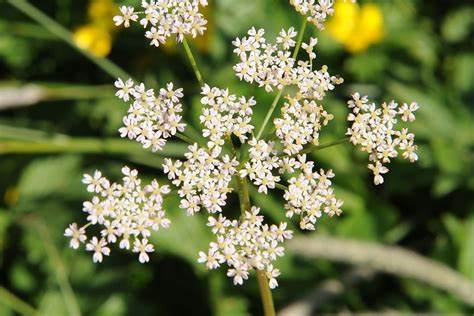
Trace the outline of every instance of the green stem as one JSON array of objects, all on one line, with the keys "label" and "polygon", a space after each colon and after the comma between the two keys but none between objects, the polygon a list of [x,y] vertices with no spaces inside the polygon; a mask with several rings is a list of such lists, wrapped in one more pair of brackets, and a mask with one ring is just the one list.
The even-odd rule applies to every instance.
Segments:
[{"label": "green stem", "polygon": [[[125,155],[129,161],[155,168],[162,169],[162,157],[156,154],[144,152],[139,145],[126,140],[116,139],[104,139],[104,140],[89,138],[58,138],[44,139],[37,141],[0,140],[0,155],[5,154],[48,154],[63,153],[92,154]],[[178,157],[183,156],[186,150],[185,143],[168,142],[160,154],[162,155]]]},{"label": "green stem", "polygon": [[194,141],[190,138],[185,135],[180,133],[176,133],[175,136],[187,143],[189,144],[193,144],[196,142]]},{"label": "green stem", "polygon": [[335,141],[320,145],[316,146],[315,145],[311,145],[308,147],[302,150],[299,154],[305,154],[310,153],[314,151],[322,150],[322,149],[338,145],[350,141],[350,138],[346,137]]},{"label": "green stem", "polygon": [[268,284],[268,280],[266,276],[265,271],[261,270],[256,270],[256,273],[258,281],[260,292],[263,307],[264,313],[265,316],[275,316],[275,311],[272,294]]},{"label": "green stem", "polygon": [[283,190],[287,190],[288,188],[288,187],[279,183],[275,183],[275,187],[280,189]]},{"label": "green stem", "polygon": [[[279,100],[281,97],[283,91],[283,87],[277,94],[274,99],[269,110],[268,111],[260,128],[257,134],[256,139],[260,139],[261,136],[273,113]],[[307,19],[305,17],[298,33],[297,43],[296,44],[292,57],[294,59],[296,58],[302,42],[307,23]]]},{"label": "green stem", "polygon": [[14,311],[20,314],[27,316],[34,315],[38,315],[38,312],[31,306],[30,305],[19,298],[2,286],[0,286],[0,302],[12,309]]},{"label": "green stem", "polygon": [[34,20],[62,40],[68,44],[98,66],[112,77],[115,78],[119,77],[124,78],[132,78],[128,73],[106,58],[97,57],[88,51],[81,48],[76,44],[70,32],[64,27],[49,17],[27,1],[25,0],[5,0],[10,4]]},{"label": "green stem", "polygon": [[302,42],[307,24],[307,19],[308,18],[304,17],[302,24],[298,33],[297,43],[296,44],[292,57],[294,59],[296,59],[297,56],[302,43]]},{"label": "green stem", "polygon": [[273,113],[283,92],[283,88],[280,90],[279,90],[272,103],[270,108],[267,113],[261,126],[257,134],[256,138],[257,140],[260,139],[261,136]]},{"label": "green stem", "polygon": [[[242,178],[239,174],[236,174],[236,180],[237,186],[236,190],[238,194],[240,203],[240,207],[242,216],[244,216],[245,212],[250,210],[251,206],[247,182],[246,177]],[[230,145],[232,153],[236,158],[237,154],[237,153],[235,148],[232,142],[231,137],[232,136],[228,135],[226,137],[226,142]]]},{"label": "green stem", "polygon": [[191,50],[185,37],[183,37],[183,46],[185,50],[186,55],[192,67],[196,77],[200,85],[203,86],[204,84],[203,79],[198,67],[195,59]]},{"label": "green stem", "polygon": [[[118,139],[72,138],[58,138],[46,139],[39,141],[0,140],[0,154],[23,154],[46,153],[81,153],[98,154],[102,153],[111,154],[131,154],[141,150],[139,145],[126,140]],[[168,142],[163,153],[172,156],[182,156],[185,151],[185,146],[181,144]],[[141,153],[144,155],[153,155],[146,153]]]},{"label": "green stem", "polygon": [[[258,281],[262,303],[264,311],[264,316],[275,316],[275,312],[272,294],[268,284],[268,278],[267,278],[264,270],[260,270],[256,269],[256,273]],[[241,213],[244,217],[245,212],[250,210],[251,206],[248,187],[247,178],[245,177],[241,178],[239,174],[236,175],[237,188],[237,192],[239,197]],[[233,154],[236,155],[236,151],[231,140],[230,136],[226,136],[226,140],[230,145],[232,149]]]}]

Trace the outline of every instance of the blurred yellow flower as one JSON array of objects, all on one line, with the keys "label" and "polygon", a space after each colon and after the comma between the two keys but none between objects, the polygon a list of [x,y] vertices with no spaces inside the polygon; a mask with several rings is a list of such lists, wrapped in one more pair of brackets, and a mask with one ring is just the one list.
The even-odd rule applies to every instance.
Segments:
[{"label": "blurred yellow flower", "polygon": [[91,0],[88,7],[88,15],[91,20],[95,22],[105,22],[113,26],[113,22],[112,18],[117,14],[118,10],[118,6],[114,4],[113,0]]},{"label": "blurred yellow flower", "polygon": [[381,10],[376,4],[370,3],[360,6],[356,3],[338,1],[335,5],[335,12],[333,17],[327,22],[327,28],[330,34],[335,40],[344,45],[347,50],[352,53],[358,53],[366,50],[370,45],[378,42],[382,39],[384,32],[383,16]]},{"label": "blurred yellow flower", "polygon": [[88,11],[89,23],[80,27],[74,32],[73,37],[76,44],[81,48],[89,51],[93,54],[100,57],[105,57],[110,53],[112,45],[112,33],[114,30],[113,17],[118,11],[117,7],[112,0],[92,0],[89,2]]},{"label": "blurred yellow flower", "polygon": [[97,56],[102,57],[106,56],[110,53],[111,49],[112,40],[111,35],[109,31],[97,25],[92,24],[88,24],[78,28],[74,33],[73,36],[75,43],[81,48],[88,51]]},{"label": "blurred yellow flower", "polygon": [[91,0],[87,9],[87,13],[89,16],[89,18],[93,24],[98,25],[104,28],[112,30],[114,29],[114,24],[113,17],[119,12],[118,7],[112,0]]}]

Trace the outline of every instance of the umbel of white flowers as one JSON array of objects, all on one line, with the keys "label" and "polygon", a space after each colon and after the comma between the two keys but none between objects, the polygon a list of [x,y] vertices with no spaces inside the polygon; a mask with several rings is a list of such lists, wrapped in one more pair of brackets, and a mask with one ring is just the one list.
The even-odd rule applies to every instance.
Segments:
[{"label": "umbel of white flowers", "polygon": [[[248,179],[263,195],[274,189],[283,190],[285,216],[289,218],[298,217],[301,230],[315,230],[318,217],[340,215],[343,202],[336,198],[332,184],[333,170],[317,169],[305,153],[309,146],[318,145],[320,132],[334,117],[323,108],[320,100],[344,80],[329,74],[325,64],[315,70],[317,38],[311,38],[301,46],[308,58],[300,60],[292,51],[298,43],[294,40],[297,34],[293,27],[281,30],[274,43],[266,41],[264,30],[252,27],[243,38],[235,38],[233,51],[239,60],[233,68],[238,79],[264,88],[268,92],[293,87],[294,95],[286,95],[280,116],[272,119],[275,127],[273,140],[266,140],[254,135],[255,127],[252,122],[253,109],[257,106],[254,97],[238,96],[229,92],[227,88],[214,87],[204,84],[201,88],[202,113],[199,118],[202,125],[202,135],[207,141],[204,145],[190,144],[183,160],[164,159],[163,170],[177,191],[180,201],[179,207],[191,216],[204,210],[208,213],[208,225],[215,237],[208,250],[199,252],[198,261],[211,270],[227,264],[227,274],[235,284],[243,284],[252,269],[265,271],[270,287],[275,289],[280,271],[274,267],[274,260],[284,255],[283,241],[292,237],[285,221],[275,225],[267,224],[258,207],[248,205],[239,219],[229,219],[223,214],[233,177],[243,184]],[[156,249],[149,241],[151,232],[171,226],[163,208],[163,196],[171,192],[169,185],[159,185],[157,179],[142,187],[137,171],[124,166],[122,183],[112,183],[98,171],[91,175],[84,175],[83,182],[94,196],[83,207],[88,223],[80,227],[75,223],[70,224],[64,234],[70,238],[70,247],[77,249],[82,243],[86,243],[86,250],[93,252],[93,262],[100,262],[111,253],[110,246],[116,242],[120,248],[137,253],[141,263],[149,262],[149,254]],[[398,117],[405,122],[415,120],[414,112],[419,108],[416,103],[399,105],[393,101],[377,106],[355,92],[348,104],[350,112],[347,119],[350,124],[347,133],[352,143],[369,154],[369,168],[373,171],[375,184],[381,184],[388,169],[384,166],[401,151],[404,158],[413,162],[418,159],[413,135],[405,128],[397,129]],[[121,136],[136,141],[155,152],[162,150],[168,139],[184,131],[186,125],[181,119],[183,90],[170,83],[158,90],[147,89],[144,84],[118,78],[115,84],[117,91],[116,96],[129,104],[128,112],[119,131]],[[186,35],[194,37],[205,32],[206,21],[198,7],[208,5],[206,0],[142,0],[142,12],[135,12],[133,7],[121,7],[121,15],[113,18],[116,24],[128,27],[137,20],[147,30],[145,36],[157,47],[173,35],[181,42]],[[325,18],[333,13],[333,0],[290,0],[291,4],[313,24],[322,29]],[[223,150],[225,145],[233,147],[232,136],[249,150],[243,155]],[[94,226],[98,226],[97,234],[88,240],[85,230],[94,230]]]},{"label": "umbel of white flowers", "polygon": [[121,184],[110,182],[107,178],[103,177],[100,171],[95,171],[93,175],[84,174],[83,183],[87,185],[87,191],[95,194],[91,201],[84,202],[83,210],[87,215],[88,223],[79,229],[76,223],[72,223],[65,231],[65,236],[71,237],[70,246],[76,249],[87,240],[86,231],[91,226],[98,226],[102,228],[99,236],[94,236],[86,245],[86,249],[93,252],[93,262],[102,262],[103,257],[110,254],[109,244],[119,243],[119,247],[139,254],[139,261],[143,263],[149,261],[148,253],[154,252],[154,246],[148,242],[152,230],[157,231],[161,228],[169,228],[170,220],[165,217],[165,212],[162,207],[163,201],[163,195],[170,193],[169,186],[162,186],[155,180],[146,186],[142,187],[137,171],[123,166],[122,171],[124,176]]},{"label": "umbel of white flowers", "polygon": [[[147,30],[145,36],[151,40],[151,45],[158,46],[165,43],[170,36],[175,35],[176,39],[181,42],[186,34],[195,37],[203,34],[206,29],[207,21],[199,11],[200,6],[207,6],[207,0],[151,0],[147,1],[143,0],[141,6],[143,14],[139,22]],[[121,14],[112,18],[117,26],[123,25],[125,27],[130,27],[130,21],[136,22],[139,18],[139,14],[135,13],[133,7],[122,6],[120,9]]]},{"label": "umbel of white flowers", "polygon": [[409,133],[407,128],[396,129],[397,121],[397,117],[400,117],[402,121],[406,122],[415,120],[414,112],[419,108],[417,103],[413,102],[409,105],[404,103],[401,107],[393,100],[378,107],[373,103],[368,103],[367,95],[362,97],[356,92],[348,102],[348,107],[352,111],[348,116],[348,121],[353,123],[346,134],[350,136],[351,142],[355,145],[360,145],[360,150],[369,153],[369,161],[368,168],[373,171],[374,179],[374,183],[377,185],[384,182],[382,175],[390,171],[383,164],[388,163],[394,158],[398,156],[398,150],[402,151],[402,157],[412,162],[418,161],[418,157],[416,153],[417,147],[414,143],[414,133]]}]

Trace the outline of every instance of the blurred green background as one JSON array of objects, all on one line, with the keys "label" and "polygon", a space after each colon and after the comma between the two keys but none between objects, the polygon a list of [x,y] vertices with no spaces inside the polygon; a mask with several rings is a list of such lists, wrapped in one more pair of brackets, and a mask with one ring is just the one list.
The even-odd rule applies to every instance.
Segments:
[{"label": "blurred green background", "polygon": [[[166,147],[163,153],[152,154],[129,141],[119,139],[117,130],[128,106],[114,97],[112,72],[117,71],[104,57],[154,88],[171,81],[184,89],[186,118],[198,128],[199,88],[180,46],[150,47],[140,26],[121,31],[110,24],[118,4],[138,5],[140,1],[48,0],[30,2],[65,29],[33,19],[10,4],[23,5],[25,0],[2,0],[0,8],[0,315],[15,315],[12,307],[31,315],[31,308],[45,315],[111,315],[260,315],[261,309],[257,283],[253,277],[241,287],[234,287],[222,268],[208,273],[196,261],[198,251],[205,249],[211,237],[205,224],[207,215],[188,217],[177,206],[177,198],[169,199],[167,208],[172,227],[153,236],[158,250],[149,264],[141,265],[135,256],[116,250],[100,265],[93,264],[89,252],[71,250],[62,233],[69,222],[84,223],[82,201],[90,198],[81,182],[82,173],[100,169],[110,178],[118,179],[123,164],[137,168],[145,180],[165,178],[159,168],[162,155],[180,156],[187,147],[177,141]],[[347,143],[311,154],[317,166],[334,169],[336,194],[345,201],[341,218],[321,219],[315,232],[308,235],[399,246],[452,269],[467,283],[474,281],[474,223],[473,128],[474,70],[473,35],[474,7],[463,1],[360,0],[358,5],[338,5],[335,16],[324,32],[309,26],[305,38],[311,35],[319,37],[316,63],[328,65],[330,73],[341,75],[346,81],[323,100],[324,108],[336,117],[322,132],[322,143],[343,137],[347,127],[345,102],[354,90],[367,94],[377,102],[394,99],[399,102],[417,101],[421,107],[411,127],[419,147],[419,162],[411,164],[395,159],[383,185],[375,187],[367,167],[367,157]],[[453,293],[403,274],[405,262],[387,247],[386,257],[402,260],[401,268],[391,274],[380,273],[375,265],[361,275],[360,268],[368,268],[290,250],[276,265],[281,269],[280,286],[273,292],[277,309],[282,310],[307,297],[313,313],[390,312],[410,313],[421,312],[473,314],[473,306]],[[236,60],[232,53],[231,41],[252,26],[265,28],[270,39],[281,29],[301,25],[301,18],[285,0],[213,0],[205,11],[209,24],[209,32],[191,43],[206,82],[247,96],[254,95],[257,101],[255,122],[260,123],[274,95],[239,81],[231,69]],[[270,222],[283,219],[281,190],[265,196],[252,192],[252,201],[261,207]],[[87,51],[88,57],[69,44],[79,45]],[[237,207],[238,200],[232,197],[228,208]]]}]

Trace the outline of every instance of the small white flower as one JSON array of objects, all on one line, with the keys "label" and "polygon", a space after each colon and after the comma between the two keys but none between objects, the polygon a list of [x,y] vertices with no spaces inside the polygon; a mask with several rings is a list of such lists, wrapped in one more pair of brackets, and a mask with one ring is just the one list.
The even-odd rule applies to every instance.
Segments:
[{"label": "small white flower", "polygon": [[133,7],[122,6],[120,9],[121,15],[115,16],[113,18],[113,22],[114,20],[116,26],[120,26],[122,23],[127,29],[130,25],[130,21],[135,21],[138,19],[138,15],[134,13],[134,9]]},{"label": "small white flower", "polygon": [[68,228],[67,227],[64,233],[64,236],[68,237],[72,237],[69,244],[71,248],[76,249],[79,247],[80,243],[84,243],[87,238],[85,234],[85,230],[82,228],[78,228],[76,223],[71,223]]},{"label": "small white flower", "polygon": [[103,259],[103,255],[108,256],[109,256],[110,252],[110,250],[107,246],[106,242],[102,237],[99,241],[95,235],[87,245],[86,243],[86,250],[88,251],[92,251],[94,252],[93,257],[93,262],[96,263],[98,262],[101,263]]},{"label": "small white flower", "polygon": [[279,270],[274,268],[273,265],[268,265],[266,271],[266,275],[269,280],[269,287],[272,289],[276,288],[278,285],[278,283],[276,279],[280,274],[280,272]]},{"label": "small white flower", "polygon": [[133,80],[131,79],[126,80],[124,84],[121,78],[118,78],[115,82],[114,84],[117,89],[119,89],[116,93],[115,95],[121,99],[127,102],[129,100],[130,94],[131,96],[135,92],[133,88],[134,84]]},{"label": "small white flower", "polygon": [[229,269],[226,276],[233,277],[233,281],[234,285],[242,285],[244,280],[247,280],[248,278],[248,272],[243,265],[241,268],[240,264],[236,264],[235,266],[234,264],[234,268]]},{"label": "small white flower", "polygon": [[88,174],[84,174],[84,176],[82,182],[87,185],[87,191],[89,192],[93,192],[98,193],[101,191],[104,180],[100,171],[96,170],[95,169],[93,176],[92,176]]},{"label": "small white flower", "polygon": [[149,244],[147,239],[145,238],[141,240],[135,238],[133,252],[139,253],[139,262],[142,263],[149,262],[149,257],[147,253],[153,252],[154,248],[152,244]]}]

